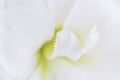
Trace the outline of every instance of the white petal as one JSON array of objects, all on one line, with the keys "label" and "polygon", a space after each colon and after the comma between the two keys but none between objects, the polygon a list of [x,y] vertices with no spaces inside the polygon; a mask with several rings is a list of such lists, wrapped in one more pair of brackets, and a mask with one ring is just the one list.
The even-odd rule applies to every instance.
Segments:
[{"label": "white petal", "polygon": [[99,39],[99,34],[97,30],[96,26],[94,26],[88,36],[84,47],[82,51],[83,54],[87,53],[93,48],[94,48],[97,43],[98,43]]},{"label": "white petal", "polygon": [[42,77],[40,72],[41,72],[38,68],[34,73],[30,75],[30,77],[26,80],[42,80]]},{"label": "white petal", "polygon": [[[88,32],[91,30],[89,29],[92,25],[96,25],[99,35],[99,40],[96,46],[95,45],[91,52],[87,52],[91,54],[86,54],[82,57],[80,59],[78,62],[81,69],[81,66],[86,74],[90,75],[91,79],[96,80],[115,80],[113,79],[119,80],[120,78],[119,76],[120,72],[120,54],[119,56],[120,50],[119,51],[120,41],[120,36],[119,38],[120,30],[120,10],[118,5],[112,0],[78,0],[78,2],[76,6],[71,13],[71,14],[65,24],[64,27],[67,28],[78,30],[79,35],[84,35],[81,37],[88,35]],[[82,34],[87,34],[85,35]]]},{"label": "white petal", "polygon": [[68,17],[64,25],[65,28],[68,28],[72,30],[77,33],[77,36],[78,34],[81,41],[81,46],[82,44],[85,45],[85,41],[87,37],[86,37],[93,26],[96,25],[98,27],[100,27],[106,24],[109,20],[110,19],[114,19],[118,18],[119,14],[119,10],[117,5],[116,5],[114,1],[110,0],[77,0],[77,1],[74,7]]},{"label": "white petal", "polygon": [[77,58],[78,60],[79,55],[81,55],[80,45],[79,41],[76,37],[71,31],[67,30],[62,30],[58,32],[56,38],[56,43],[55,44],[53,53],[50,57],[50,59],[53,59],[57,57],[61,57],[62,56],[67,57],[75,61]]},{"label": "white petal", "polygon": [[0,68],[0,80],[16,80],[8,74],[1,65]]},{"label": "white petal", "polygon": [[76,0],[46,0],[46,4],[47,3],[50,16],[51,20],[53,20],[53,23],[54,21],[57,26],[58,24],[63,25],[64,22],[69,13],[74,5],[74,4]]},{"label": "white petal", "polygon": [[117,6],[117,4],[118,4],[120,8],[120,0],[115,0]]},{"label": "white petal", "polygon": [[49,68],[49,72],[47,76],[47,80],[87,80],[87,77],[83,74],[80,73],[80,71],[78,71],[77,67],[74,65],[64,60],[60,59],[56,59],[54,62],[53,60],[49,66],[50,70]]},{"label": "white petal", "polygon": [[46,6],[44,1],[42,0],[9,0],[11,1],[5,0],[0,0],[1,3],[0,6],[1,9],[14,8],[23,7],[32,8],[33,9],[34,7],[35,11],[37,9],[42,9],[42,10],[46,9],[45,6]]},{"label": "white petal", "polygon": [[35,58],[34,60],[35,53],[38,47],[46,40],[50,39],[52,35],[53,29],[45,17],[47,15],[43,13],[41,9],[40,12],[42,13],[37,13],[33,11],[32,10],[25,7],[20,6],[16,8],[12,8],[2,9],[0,11],[0,62],[3,67],[4,67],[7,72],[15,78],[22,80],[23,80],[29,76],[29,75],[32,71],[34,67],[35,63]]}]

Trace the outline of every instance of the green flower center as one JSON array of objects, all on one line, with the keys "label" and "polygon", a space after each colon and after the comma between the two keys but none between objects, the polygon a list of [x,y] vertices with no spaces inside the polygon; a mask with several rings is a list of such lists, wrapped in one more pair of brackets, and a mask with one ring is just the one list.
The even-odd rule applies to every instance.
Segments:
[{"label": "green flower center", "polygon": [[49,61],[47,57],[51,54],[52,54],[53,50],[54,50],[55,40],[56,35],[58,31],[62,30],[62,26],[60,25],[59,25],[55,28],[54,32],[53,37],[50,39],[44,42],[40,47],[36,53],[37,61],[37,63],[36,68],[40,67],[41,71],[42,69],[42,74],[45,74],[46,70],[47,70],[48,64]]}]

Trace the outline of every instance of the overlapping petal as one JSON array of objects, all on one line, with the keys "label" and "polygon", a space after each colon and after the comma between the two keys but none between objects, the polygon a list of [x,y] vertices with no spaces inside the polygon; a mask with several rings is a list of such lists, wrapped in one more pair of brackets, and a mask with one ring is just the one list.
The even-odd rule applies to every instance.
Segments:
[{"label": "overlapping petal", "polygon": [[[44,9],[40,9],[40,10],[36,12],[33,10],[37,8],[29,8],[25,6],[19,5],[18,5],[15,3],[14,2],[18,2],[14,0],[14,1],[13,4],[9,3],[8,2],[8,7],[0,9],[0,14],[1,18],[0,30],[0,62],[3,67],[4,67],[7,72],[15,78],[20,79],[22,80],[27,78],[32,72],[34,68],[36,63],[35,60],[35,53],[39,46],[43,44],[42,43],[52,37],[53,33],[52,35],[54,29],[51,25],[49,21],[47,20],[46,15],[44,11]],[[40,7],[44,8],[43,6]],[[15,4],[17,5],[12,5]],[[10,5],[12,6],[9,6]]]},{"label": "overlapping petal", "polygon": [[55,25],[59,25],[57,24],[63,25],[65,20],[66,20],[67,17],[69,13],[72,9],[74,5],[74,2],[75,4],[76,0],[45,0],[48,8],[50,19],[51,20],[52,20]]},{"label": "overlapping petal", "polygon": [[[1,64],[10,75],[18,79],[27,79],[33,72],[34,68],[36,64],[36,60],[35,62],[33,55],[34,56],[36,51],[39,46],[41,46],[44,41],[48,40],[53,36],[54,32],[54,28],[57,23],[57,21],[62,22],[63,22],[68,13],[72,7],[72,5],[74,2],[73,0],[69,1],[50,1],[52,2],[41,0],[13,0],[9,1],[5,0],[1,0],[0,9],[0,14],[1,20],[0,25],[0,45],[1,49],[0,50],[1,56],[0,60]],[[54,19],[54,22],[52,22],[52,19]],[[59,3],[59,7],[58,5]],[[64,8],[64,12],[63,10]]]},{"label": "overlapping petal", "polygon": [[[120,18],[120,14],[119,16],[120,11],[119,6],[112,0],[83,0],[78,0],[78,1],[76,4],[76,5],[71,13],[68,18],[64,26],[64,27],[75,31],[79,35],[83,38],[83,41],[85,41],[86,36],[87,36],[89,31],[90,31],[91,26],[96,25],[99,35],[99,40],[95,47],[88,52],[86,52],[88,53],[82,56],[78,62],[79,67],[86,72],[86,74],[90,75],[90,79],[106,80],[107,79],[111,80],[114,79],[118,80],[119,78],[120,69],[119,68],[120,64],[119,59],[119,46],[120,36],[119,38],[120,31],[119,33],[120,27],[120,22],[119,24]],[[83,46],[84,46],[85,42],[83,42]],[[81,40],[80,42],[82,42]]]},{"label": "overlapping petal", "polygon": [[[94,25],[96,25],[96,28],[99,35],[99,41],[89,50],[87,47],[88,53],[86,50],[86,54],[79,57],[79,60],[75,62],[72,62],[68,60],[60,58],[58,58],[50,62],[48,65],[49,66],[47,70],[46,77],[47,80],[74,80],[72,79],[79,80],[90,80],[88,79],[97,80],[107,80],[105,79],[112,80],[119,80],[120,68],[119,70],[120,65],[119,58],[120,57],[119,52],[119,46],[120,36],[119,38],[120,30],[120,25],[119,20],[120,22],[120,17],[119,13],[120,13],[119,5],[117,5],[117,3],[112,0],[76,0],[78,1],[70,0],[44,0],[19,0],[3,1],[1,0],[3,4],[0,4],[0,58],[0,62],[1,64],[9,74],[18,79],[23,80],[28,78],[28,76],[31,76],[31,80],[39,80],[40,71],[39,70],[34,73],[33,72],[33,70],[36,64],[36,62],[33,57],[37,48],[42,45],[43,42],[50,39],[53,35],[54,33],[55,25],[59,24],[64,26],[63,30],[65,28],[68,32],[71,31],[73,35],[77,42],[77,43],[74,44],[68,44],[65,42],[66,43],[64,47],[68,46],[72,46],[72,49],[68,48],[66,51],[64,48],[62,53],[65,51],[68,55],[70,50],[74,52],[69,54],[73,56],[76,52],[76,48],[75,48],[78,42],[79,44],[80,42],[80,50],[85,48],[86,42],[86,41],[89,37],[89,35]],[[59,48],[55,49],[57,53],[57,56],[60,55],[58,52],[60,52]],[[72,40],[71,35],[70,37],[68,33],[67,37],[71,40]],[[57,38],[60,40],[58,36]],[[70,42],[74,42],[74,39],[73,41]],[[77,41],[78,38],[79,41]],[[58,43],[59,45],[59,40]]]}]

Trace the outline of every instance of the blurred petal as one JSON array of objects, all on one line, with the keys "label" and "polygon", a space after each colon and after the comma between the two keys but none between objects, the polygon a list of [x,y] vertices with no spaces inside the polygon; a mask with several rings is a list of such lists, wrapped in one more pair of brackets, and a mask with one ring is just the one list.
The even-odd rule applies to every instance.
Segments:
[{"label": "blurred petal", "polygon": [[[99,33],[99,40],[92,50],[87,53],[91,54],[85,54],[81,57],[80,58],[77,64],[81,70],[82,69],[89,76],[91,80],[115,80],[113,79],[119,80],[120,78],[119,76],[120,72],[120,54],[119,56],[120,50],[119,51],[120,41],[120,36],[119,38],[120,30],[120,10],[118,5],[112,0],[78,0],[78,3],[76,3],[76,6],[71,13],[68,18],[64,26],[66,28],[73,30],[79,34],[76,35],[80,35],[83,38],[87,38],[86,35],[88,35],[88,31],[89,32],[92,25],[96,25],[98,33]],[[81,3],[81,7],[80,5]]]},{"label": "blurred petal", "polygon": [[55,22],[56,25],[61,24],[59,25],[63,24],[66,18],[74,5],[74,4],[76,0],[46,0],[46,4],[47,3],[50,16],[50,19],[54,21],[52,22]]},{"label": "blurred petal", "polygon": [[[71,42],[75,40],[76,41],[75,46],[72,46],[72,48],[76,46],[79,41],[77,41],[78,37],[80,39],[80,50],[83,49],[86,44],[86,40],[90,38],[88,37],[87,37],[91,31],[93,26],[95,24],[99,34],[99,42],[96,43],[93,39],[90,43],[95,44],[94,48],[85,48],[90,52],[85,52],[91,54],[86,54],[82,55],[78,61],[74,63],[75,64],[70,63],[64,59],[59,61],[60,60],[55,59],[55,63],[54,60],[51,64],[50,63],[48,69],[49,67],[48,73],[46,78],[49,80],[74,80],[72,79],[79,80],[119,80],[120,68],[120,62],[120,57],[119,53],[120,53],[119,47],[120,43],[120,36],[119,38],[120,30],[120,22],[119,24],[120,18],[120,10],[118,5],[112,0],[77,0],[74,5],[74,1],[66,1],[63,3],[64,1],[50,1],[52,2],[47,1],[48,9],[48,10],[50,10],[51,19],[49,15],[49,17],[51,20],[53,15],[53,21],[57,21],[54,23],[60,24],[64,22],[65,20],[64,29],[68,29],[74,32],[77,35],[72,35],[74,33],[68,31],[69,34],[67,36],[65,39],[66,39],[65,42],[67,45],[64,44],[64,40],[58,38],[58,44],[60,39],[63,43],[62,47],[64,45],[68,47],[68,50],[62,49],[66,52],[71,52],[67,56],[71,57],[71,53],[72,51],[76,53],[76,48],[72,49],[70,49],[68,43],[66,38],[67,38],[68,37],[70,41]],[[42,45],[43,41],[48,40],[52,35],[53,29],[54,28],[50,26],[48,16],[45,7],[44,9],[41,2],[41,7],[39,4],[40,2],[36,0],[35,2],[31,0],[26,1],[20,0],[15,0],[17,1],[12,0],[9,5],[5,3],[7,2],[6,1],[2,1],[3,4],[0,3],[0,38],[0,62],[7,72],[12,75],[12,76],[21,80],[23,80],[30,76],[34,67],[35,63],[34,59],[33,58],[34,53],[40,44]],[[31,78],[31,80],[35,80],[33,79],[39,80],[39,72],[35,72]],[[55,56],[58,56],[59,49]],[[71,35],[74,37],[75,38],[71,38]],[[69,11],[71,13],[68,15]],[[24,6],[23,8],[23,4],[24,2]],[[63,54],[61,55],[65,55],[67,54]],[[88,45],[86,46],[89,46],[89,42]],[[4,74],[4,72],[1,73]],[[66,20],[64,19],[67,18]],[[91,35],[92,36],[95,34]],[[93,50],[88,50],[91,49]]]},{"label": "blurred petal", "polygon": [[72,64],[64,60],[60,59],[55,59],[57,60],[52,61],[50,65],[49,66],[49,71],[46,78],[48,79],[46,80],[73,80],[73,79],[77,80],[81,80],[82,76],[81,74],[81,77],[75,66]]},{"label": "blurred petal", "polygon": [[116,2],[116,6],[117,4],[120,8],[120,0],[113,0]]},{"label": "blurred petal", "polygon": [[90,32],[86,40],[86,42],[84,47],[82,51],[82,54],[88,53],[91,49],[95,47],[95,46],[99,40],[99,34],[97,29],[95,25]]},{"label": "blurred petal", "polygon": [[4,69],[1,65],[0,68],[0,80],[16,80],[10,76]]},{"label": "blurred petal", "polygon": [[15,78],[22,80],[23,80],[29,76],[33,70],[33,69],[35,66],[35,58],[34,60],[35,53],[38,47],[45,41],[49,39],[53,36],[53,28],[50,24],[46,17],[46,13],[45,15],[43,10],[43,13],[41,9],[40,10],[41,13],[37,13],[26,7],[20,6],[15,7],[12,5],[10,5],[14,7],[9,8],[9,7],[4,9],[0,9],[0,62],[1,64],[9,74]]},{"label": "blurred petal", "polygon": [[9,0],[11,1],[5,0],[0,0],[1,4],[0,3],[0,8],[3,9],[12,8],[25,7],[33,9],[33,7],[36,11],[36,9],[39,10],[37,9],[46,10],[45,6],[46,6],[44,1],[42,0]]},{"label": "blurred petal", "polygon": [[89,0],[77,0],[69,15],[66,20],[64,26],[64,28],[67,28],[74,31],[75,32],[80,36],[83,37],[87,37],[83,34],[89,35],[86,33],[88,33],[91,27],[94,27],[92,26],[96,24],[93,24],[93,19],[91,15],[92,15],[91,12],[92,14],[91,7],[91,2],[93,1]]},{"label": "blurred petal", "polygon": [[54,47],[54,51],[51,57],[49,58],[52,59],[59,57],[63,57],[61,56],[66,57],[72,59],[74,61],[78,60],[83,54],[87,53],[97,44],[99,37],[99,35],[96,29],[96,25],[95,27],[92,28],[94,29],[92,29],[87,37],[86,43],[83,49],[81,49],[81,46],[79,41],[74,33],[68,30],[66,30],[64,29],[58,32],[56,38],[56,42]]},{"label": "blurred petal", "polygon": [[100,26],[102,26],[106,24],[109,20],[109,19],[113,18],[112,19],[118,18],[117,17],[119,14],[118,6],[113,2],[115,1],[109,0],[77,0],[74,7],[66,20],[64,26],[66,28],[68,28],[74,31],[79,38],[82,46],[85,45],[85,41],[87,37],[86,37],[89,33],[91,29],[94,25],[102,27]]},{"label": "blurred petal", "polygon": [[39,69],[37,70],[32,74],[30,76],[27,80],[42,80],[42,77],[40,72],[41,72]]},{"label": "blurred petal", "polygon": [[73,60],[76,60],[80,54],[80,44],[77,38],[76,37],[71,31],[67,30],[62,30],[58,32],[56,38],[56,42],[54,47],[54,51],[50,58],[51,59],[52,59],[63,56],[66,57],[67,57]]},{"label": "blurred petal", "polygon": [[[78,33],[75,35],[80,36],[80,43],[83,41],[83,45],[85,45],[88,37],[87,37],[93,26],[94,25],[96,25],[97,30],[99,34],[99,40],[95,46],[88,52],[86,52],[91,54],[85,54],[82,56],[80,58],[75,64],[78,68],[77,71],[74,70],[77,78],[76,80],[78,79],[85,80],[78,77],[81,75],[77,76],[78,72],[82,73],[80,74],[85,74],[87,80],[119,80],[120,78],[119,76],[120,72],[120,54],[119,56],[120,50],[119,51],[120,43],[120,36],[119,38],[120,30],[120,10],[118,5],[112,0],[78,0],[78,2],[76,2],[76,4],[68,17],[68,18],[65,23],[64,28],[64,29],[68,28],[67,29],[73,30],[73,32]],[[58,76],[60,76],[59,78],[60,80],[69,79],[70,75],[72,80],[71,72],[69,75],[69,73],[71,69],[72,71],[72,65],[70,65],[69,64],[70,70],[67,71],[66,70],[69,69],[67,65],[67,68],[65,64],[63,64],[59,65],[61,63],[56,61],[58,64],[59,66],[55,65],[57,66],[56,69],[55,74],[59,74],[60,75],[56,75],[58,79]],[[65,73],[61,73],[64,71],[66,71],[65,74],[66,75],[67,73],[67,76],[61,75]],[[84,39],[81,40],[81,37],[82,38]],[[75,70],[75,67],[74,68]]]}]

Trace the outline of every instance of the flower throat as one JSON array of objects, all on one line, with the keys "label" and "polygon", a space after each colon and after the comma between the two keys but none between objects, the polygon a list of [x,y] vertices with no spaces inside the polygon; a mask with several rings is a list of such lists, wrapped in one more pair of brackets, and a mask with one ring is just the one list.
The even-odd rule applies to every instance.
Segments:
[{"label": "flower throat", "polygon": [[58,31],[62,30],[62,26],[60,25],[56,26],[56,27],[54,31],[53,37],[50,39],[44,42],[38,49],[36,53],[37,62],[36,67],[36,68],[40,67],[41,70],[43,75],[45,74],[47,69],[48,63],[49,61],[47,57],[52,54],[53,50],[54,50],[54,46],[56,41],[56,35]]}]

